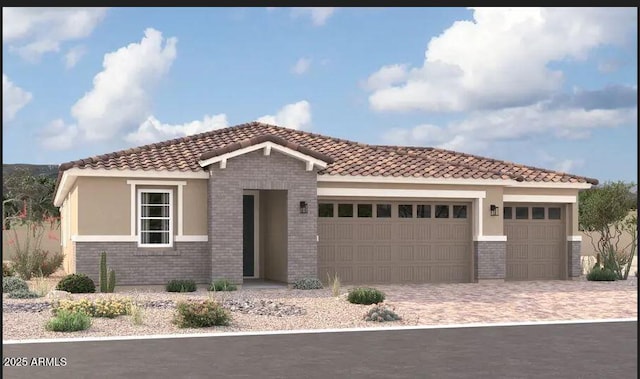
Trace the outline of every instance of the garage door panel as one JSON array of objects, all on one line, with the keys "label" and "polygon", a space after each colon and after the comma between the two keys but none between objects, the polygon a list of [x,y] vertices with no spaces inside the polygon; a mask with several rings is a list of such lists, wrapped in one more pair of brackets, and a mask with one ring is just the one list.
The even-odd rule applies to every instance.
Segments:
[{"label": "garage door panel", "polygon": [[455,265],[445,265],[437,267],[433,267],[431,271],[432,276],[432,280],[438,282],[458,282],[463,281],[465,277],[468,277],[468,273],[469,269],[467,266]]},{"label": "garage door panel", "polygon": [[[534,280],[557,279],[563,278],[563,258],[566,254],[565,223],[564,219],[548,219],[548,211],[545,211],[545,219],[504,219],[504,228],[507,239],[506,264],[506,279],[511,280]],[[518,207],[558,207],[558,205],[534,204],[518,205]],[[512,207],[515,205],[506,203],[504,207]],[[528,217],[532,216],[531,208],[528,213]]]},{"label": "garage door panel", "polygon": [[333,245],[318,245],[318,255],[319,265],[322,265],[321,266],[325,264],[334,263],[336,259],[335,252],[335,246]]},{"label": "garage door panel", "polygon": [[414,247],[412,246],[400,246],[398,250],[399,254],[398,256],[400,261],[412,261],[416,259],[414,253]]},{"label": "garage door panel", "polygon": [[336,236],[335,232],[336,228],[336,225],[322,222],[318,222],[318,235],[322,235],[326,240],[331,240],[331,241],[335,240],[337,236]]},{"label": "garage door panel", "polygon": [[[417,218],[416,205],[412,217],[400,218],[397,205],[406,203],[394,203],[391,218],[364,217],[343,218],[335,217],[319,218],[319,235],[318,264],[321,278],[325,280],[327,270],[336,271],[344,283],[384,283],[469,282],[471,278],[471,261],[472,253],[471,230],[471,215],[467,215],[468,219],[453,219]],[[336,246],[333,250],[324,246]],[[325,225],[335,225],[333,229]]]},{"label": "garage door panel", "polygon": [[354,260],[354,249],[352,245],[337,245],[336,248],[336,257],[335,261],[340,263],[347,262],[353,262]]},{"label": "garage door panel", "polygon": [[507,264],[507,270],[506,280],[514,280],[522,278],[528,278],[528,263],[516,263],[512,262]]}]

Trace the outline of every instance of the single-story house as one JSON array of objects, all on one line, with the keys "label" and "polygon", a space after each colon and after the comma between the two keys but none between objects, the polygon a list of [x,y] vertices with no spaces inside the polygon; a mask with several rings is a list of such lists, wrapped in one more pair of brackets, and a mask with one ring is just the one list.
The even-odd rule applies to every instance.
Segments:
[{"label": "single-story house", "polygon": [[100,252],[107,251],[108,265],[117,272],[118,285],[163,284],[174,278],[194,279],[201,284],[224,278],[240,284],[248,277],[291,283],[307,276],[324,280],[337,274],[343,283],[389,283],[474,282],[493,279],[510,280],[569,279],[580,275],[580,234],[578,228],[578,192],[598,183],[595,179],[436,148],[371,145],[255,122],[60,164],[54,203],[60,207],[62,218],[62,245],[72,272],[85,273],[97,280]]}]

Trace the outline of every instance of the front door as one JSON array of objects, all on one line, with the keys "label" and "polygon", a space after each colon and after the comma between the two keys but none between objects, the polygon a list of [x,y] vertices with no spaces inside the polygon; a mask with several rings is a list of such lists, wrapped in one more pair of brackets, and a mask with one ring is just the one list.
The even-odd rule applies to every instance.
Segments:
[{"label": "front door", "polygon": [[243,276],[248,277],[254,277],[255,255],[255,238],[254,223],[255,219],[254,206],[255,199],[254,195],[243,195]]}]

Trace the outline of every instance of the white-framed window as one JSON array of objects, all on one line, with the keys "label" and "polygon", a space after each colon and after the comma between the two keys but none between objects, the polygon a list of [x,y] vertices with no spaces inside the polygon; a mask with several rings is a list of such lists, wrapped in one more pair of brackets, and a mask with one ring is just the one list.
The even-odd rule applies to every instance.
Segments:
[{"label": "white-framed window", "polygon": [[173,191],[168,189],[138,189],[138,244],[142,247],[171,247],[173,242]]}]

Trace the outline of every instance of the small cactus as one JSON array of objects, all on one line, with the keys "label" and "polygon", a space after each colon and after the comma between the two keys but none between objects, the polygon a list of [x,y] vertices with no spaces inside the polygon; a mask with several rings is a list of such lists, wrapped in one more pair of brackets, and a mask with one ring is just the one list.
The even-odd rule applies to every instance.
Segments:
[{"label": "small cactus", "polygon": [[107,263],[107,261],[106,252],[102,252],[100,256],[99,279],[100,292],[108,292]]},{"label": "small cactus", "polygon": [[109,272],[108,281],[107,292],[113,293],[115,289],[116,281],[116,277],[115,272],[112,268]]}]

